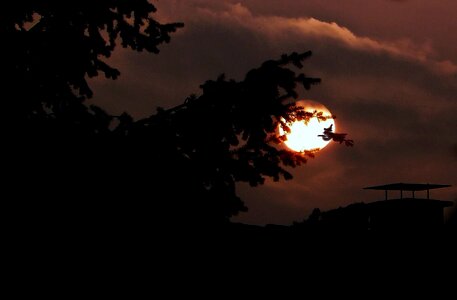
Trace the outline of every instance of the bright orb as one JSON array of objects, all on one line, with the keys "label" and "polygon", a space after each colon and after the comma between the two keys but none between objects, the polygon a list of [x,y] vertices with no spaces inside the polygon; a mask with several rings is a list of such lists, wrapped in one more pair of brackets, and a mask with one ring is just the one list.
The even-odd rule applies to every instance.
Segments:
[{"label": "bright orb", "polygon": [[[285,132],[280,126],[279,129],[280,136],[285,135],[287,140],[283,143],[290,149],[297,152],[312,151],[318,151],[324,148],[330,141],[326,141],[317,135],[324,134],[324,129],[329,127],[332,125],[333,132],[335,132],[335,124],[334,119],[330,118],[324,121],[321,121],[316,117],[311,118],[307,124],[302,120],[287,124],[290,129],[290,133]],[[310,112],[322,112],[324,116],[331,117],[332,115],[330,111],[323,105],[317,102],[309,100],[302,100],[297,102],[297,106],[303,106],[305,111]]]}]

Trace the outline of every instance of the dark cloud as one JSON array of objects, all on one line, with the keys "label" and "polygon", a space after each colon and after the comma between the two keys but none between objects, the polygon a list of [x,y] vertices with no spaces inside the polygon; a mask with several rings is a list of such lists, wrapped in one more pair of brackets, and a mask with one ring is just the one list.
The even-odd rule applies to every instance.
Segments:
[{"label": "dark cloud", "polygon": [[[363,1],[357,0],[347,0],[343,1],[333,0],[324,1],[320,0],[297,1],[293,0],[280,1],[268,0],[246,0],[241,2],[256,15],[284,16],[293,18],[312,17],[325,22],[335,22],[340,25],[349,28],[359,36],[367,36],[390,41],[397,41],[412,40],[415,44],[430,47],[435,47],[435,55],[457,60],[457,41],[453,38],[454,30],[457,26],[457,20],[454,13],[457,9],[457,2],[453,0],[432,1],[424,0],[408,1],[407,5],[398,5],[392,1],[380,0]],[[234,0],[225,2],[237,3],[241,1]]]},{"label": "dark cloud", "polygon": [[[412,181],[457,184],[455,157],[449,150],[457,141],[456,131],[457,59],[443,55],[454,46],[450,41],[447,49],[440,43],[422,43],[420,38],[376,33],[361,35],[363,23],[369,27],[380,27],[388,33],[390,23],[378,21],[381,17],[374,16],[373,24],[363,20],[375,14],[373,7],[386,5],[384,0],[373,1],[361,10],[366,12],[366,17],[341,15],[341,10],[318,1],[284,1],[245,1],[241,4],[232,4],[228,1],[181,1],[159,2],[158,7],[163,19],[184,21],[187,27],[173,36],[171,44],[162,48],[162,53],[157,56],[118,51],[111,61],[123,71],[121,78],[114,82],[99,80],[93,82],[97,96],[93,100],[114,112],[129,111],[138,118],[152,114],[157,106],[169,107],[182,103],[189,94],[199,92],[198,86],[206,80],[215,78],[223,72],[230,78],[241,79],[245,73],[265,60],[277,57],[284,52],[313,50],[314,56],[304,65],[307,75],[322,77],[323,83],[307,91],[301,91],[301,98],[311,98],[324,103],[337,117],[337,129],[348,133],[357,142],[353,149],[332,143],[305,166],[293,170],[295,177],[291,182],[268,182],[262,187],[250,188],[243,184],[239,184],[239,191],[251,211],[235,219],[252,223],[288,223],[305,218],[315,206],[326,209],[359,201],[375,200],[384,196],[362,190],[364,186],[393,182]],[[457,190],[453,188],[435,191],[432,196],[446,200],[453,200]],[[357,1],[350,0],[338,5],[348,8]],[[439,8],[430,9],[430,14],[436,14]],[[438,28],[445,21],[436,19]],[[423,31],[425,39],[429,38],[428,31]],[[449,8],[454,7],[454,2],[449,2]],[[305,8],[310,9],[301,15]]]}]

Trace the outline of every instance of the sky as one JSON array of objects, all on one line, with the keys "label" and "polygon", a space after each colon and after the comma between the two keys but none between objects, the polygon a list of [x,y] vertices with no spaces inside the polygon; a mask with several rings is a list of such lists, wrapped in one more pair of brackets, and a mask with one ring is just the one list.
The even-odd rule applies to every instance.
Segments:
[{"label": "sky", "polygon": [[[305,165],[292,170],[294,180],[275,182],[267,180],[263,186],[252,188],[245,184],[238,184],[238,193],[250,210],[231,220],[253,224],[287,224],[307,218],[314,207],[326,210],[356,202],[370,202],[383,199],[384,192],[363,190],[362,187],[401,182],[452,184],[451,188],[431,191],[431,198],[457,202],[457,19],[455,15],[457,4],[456,0],[344,0],[252,0],[242,1],[220,0],[164,0],[154,2],[158,9],[156,17],[161,22],[185,22],[185,27],[172,35],[171,43],[163,46],[159,55],[117,49],[109,63],[121,70],[120,79],[113,81],[97,78],[91,81],[95,96],[90,100],[116,115],[126,110],[137,119],[153,114],[158,107],[168,108],[180,104],[192,93],[200,94],[199,86],[207,80],[216,78],[223,73],[229,78],[241,80],[250,69],[257,67],[264,61],[279,58],[282,53],[313,51],[313,56],[305,62],[304,73],[309,76],[322,78],[322,83],[307,91],[299,89],[300,99],[310,99],[322,103],[337,117],[335,121],[339,132],[345,132],[356,142],[353,148],[334,143],[329,145]],[[418,192],[415,197],[425,197],[425,193]]]}]

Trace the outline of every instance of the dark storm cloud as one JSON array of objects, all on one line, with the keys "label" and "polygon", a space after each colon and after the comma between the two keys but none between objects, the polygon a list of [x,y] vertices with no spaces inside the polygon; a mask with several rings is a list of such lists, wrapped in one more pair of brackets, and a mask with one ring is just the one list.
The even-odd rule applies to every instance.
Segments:
[{"label": "dark storm cloud", "polygon": [[[289,223],[303,218],[315,207],[326,209],[368,199],[375,199],[378,195],[361,190],[362,186],[400,181],[434,182],[457,184],[455,158],[449,150],[456,142],[457,60],[442,55],[447,51],[425,42],[408,38],[381,39],[391,34],[361,35],[362,21],[353,19],[344,22],[343,11],[319,1],[309,1],[305,4],[294,1],[245,1],[241,4],[226,4],[231,1],[191,1],[158,2],[158,6],[162,19],[184,21],[187,26],[173,36],[171,44],[161,48],[162,52],[157,56],[118,51],[111,61],[123,71],[118,82],[94,81],[97,96],[94,101],[116,112],[127,110],[139,118],[152,114],[157,106],[169,107],[182,103],[189,94],[199,92],[198,86],[206,80],[215,78],[223,72],[230,78],[241,79],[245,73],[265,60],[278,57],[285,52],[313,50],[314,55],[305,65],[306,75],[321,77],[324,82],[308,91],[301,91],[301,98],[310,98],[323,102],[337,117],[337,130],[349,133],[356,142],[354,149],[333,143],[305,166],[294,170],[295,179],[287,182],[267,182],[264,186],[252,189],[243,184],[239,186],[241,195],[251,211],[237,219],[252,223]],[[365,8],[367,17],[375,14],[372,7],[388,1],[375,0]],[[436,195],[450,201],[455,194],[455,189],[448,192],[437,191]],[[352,0],[340,5],[348,8],[358,1]],[[307,7],[307,14],[299,15]],[[353,29],[346,24],[355,24]]]}]

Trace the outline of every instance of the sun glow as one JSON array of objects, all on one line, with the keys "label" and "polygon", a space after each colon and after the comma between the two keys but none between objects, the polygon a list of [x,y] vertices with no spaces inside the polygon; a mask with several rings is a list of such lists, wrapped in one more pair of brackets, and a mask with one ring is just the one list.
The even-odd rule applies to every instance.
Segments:
[{"label": "sun glow", "polygon": [[[283,143],[290,149],[297,152],[312,151],[318,151],[324,148],[330,141],[323,140],[319,135],[323,135],[324,129],[333,125],[333,130],[335,130],[335,124],[334,119],[330,118],[324,121],[319,120],[317,117],[312,117],[307,124],[303,121],[296,121],[288,125],[291,131],[287,133],[279,126],[279,131],[280,135],[286,135],[287,140]],[[315,111],[322,112],[324,116],[332,116],[329,110],[321,104],[310,100],[296,102],[298,106],[303,106],[305,111],[311,112]]]}]

